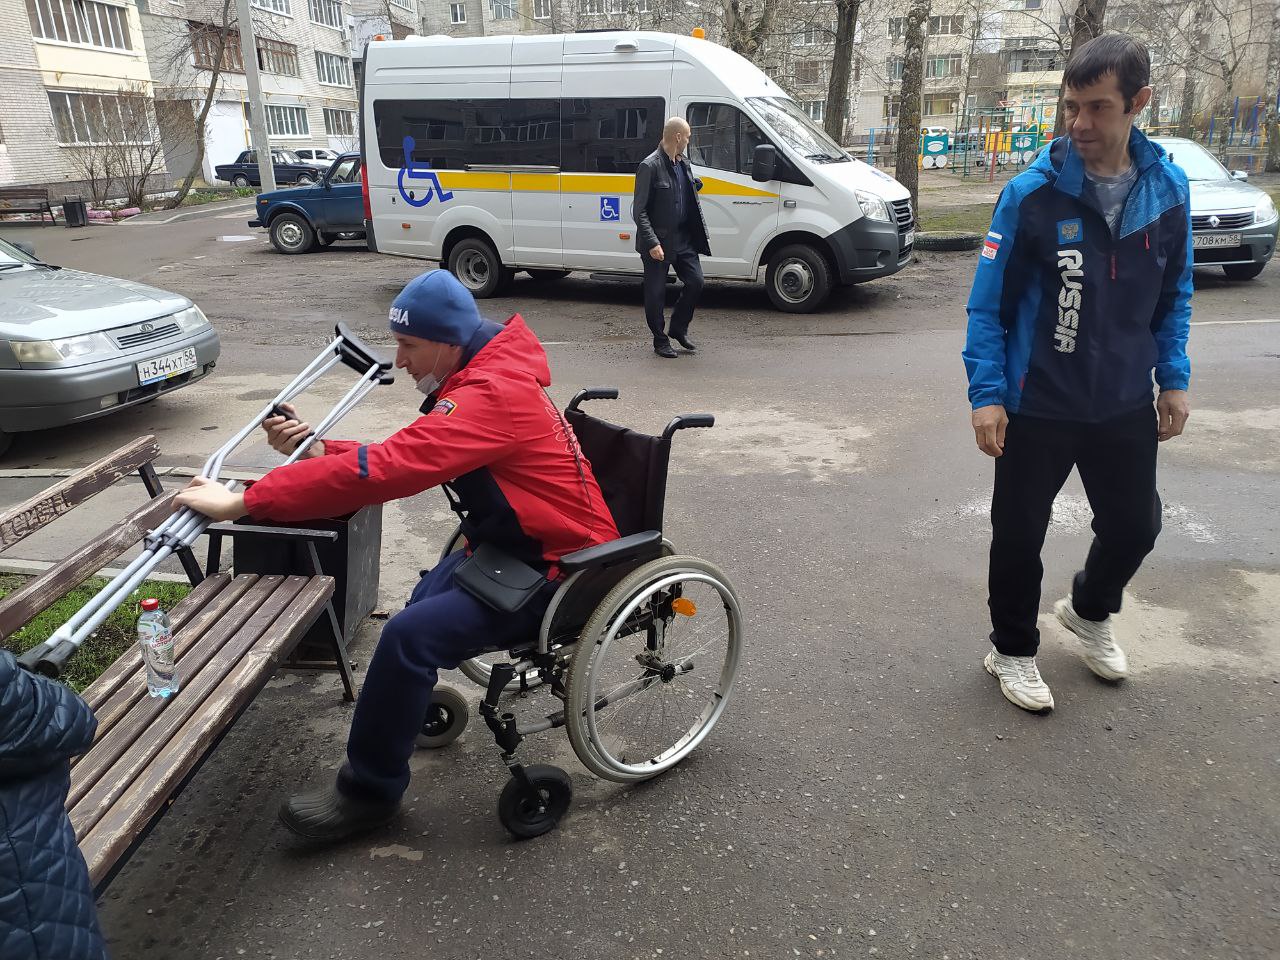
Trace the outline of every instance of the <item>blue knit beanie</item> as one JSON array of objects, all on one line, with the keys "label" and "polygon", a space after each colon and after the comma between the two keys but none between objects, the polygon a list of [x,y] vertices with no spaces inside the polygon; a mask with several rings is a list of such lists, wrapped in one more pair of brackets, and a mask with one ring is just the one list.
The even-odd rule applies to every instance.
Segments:
[{"label": "blue knit beanie", "polygon": [[471,294],[455,276],[446,270],[439,269],[424,273],[409,282],[394,300],[389,312],[389,327],[391,331],[445,344],[467,347],[486,324],[482,318]]}]

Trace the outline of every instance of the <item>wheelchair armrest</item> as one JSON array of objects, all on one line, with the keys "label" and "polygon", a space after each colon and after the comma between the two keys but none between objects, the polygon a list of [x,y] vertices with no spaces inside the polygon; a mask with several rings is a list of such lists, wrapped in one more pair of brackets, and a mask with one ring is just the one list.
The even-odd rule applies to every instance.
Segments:
[{"label": "wheelchair armrest", "polygon": [[618,563],[646,557],[650,555],[657,557],[661,551],[662,535],[661,531],[645,531],[568,554],[560,559],[559,566],[567,573],[596,568],[602,568]]}]

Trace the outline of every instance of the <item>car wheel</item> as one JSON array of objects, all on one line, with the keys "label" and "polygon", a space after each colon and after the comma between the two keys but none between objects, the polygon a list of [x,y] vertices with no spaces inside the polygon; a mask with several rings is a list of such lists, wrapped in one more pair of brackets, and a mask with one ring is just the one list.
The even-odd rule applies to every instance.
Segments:
[{"label": "car wheel", "polygon": [[247,176],[243,174],[237,174],[232,178],[231,183],[233,187],[240,189],[248,188],[251,184]]},{"label": "car wheel", "polygon": [[773,254],[768,263],[766,274],[766,287],[770,300],[777,309],[793,313],[807,313],[816,310],[827,298],[831,289],[831,269],[825,257],[810,245],[796,244],[782,247]]},{"label": "car wheel", "polygon": [[312,175],[306,173],[298,175],[297,184],[301,186],[304,185],[310,185],[315,183],[315,177]]},{"label": "car wheel", "polygon": [[315,232],[307,221],[297,213],[283,212],[270,222],[270,238],[272,243],[279,252],[286,254],[299,254],[309,252],[315,243]]},{"label": "car wheel", "polygon": [[1261,263],[1223,265],[1223,270],[1227,278],[1231,280],[1246,281],[1257,277],[1265,267],[1265,262]]},{"label": "car wheel", "polygon": [[484,238],[472,237],[461,241],[454,246],[448,258],[448,268],[476,298],[482,299],[499,295],[510,285],[514,271],[503,265],[493,245]]}]

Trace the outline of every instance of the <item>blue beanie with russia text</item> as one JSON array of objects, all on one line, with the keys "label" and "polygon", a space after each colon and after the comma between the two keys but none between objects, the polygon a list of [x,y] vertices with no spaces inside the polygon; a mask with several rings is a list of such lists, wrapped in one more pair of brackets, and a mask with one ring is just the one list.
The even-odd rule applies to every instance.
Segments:
[{"label": "blue beanie with russia text", "polygon": [[440,269],[424,273],[409,282],[394,300],[389,312],[389,327],[392,332],[404,334],[439,343],[467,347],[487,323],[482,318],[472,295],[456,277],[446,270]]}]

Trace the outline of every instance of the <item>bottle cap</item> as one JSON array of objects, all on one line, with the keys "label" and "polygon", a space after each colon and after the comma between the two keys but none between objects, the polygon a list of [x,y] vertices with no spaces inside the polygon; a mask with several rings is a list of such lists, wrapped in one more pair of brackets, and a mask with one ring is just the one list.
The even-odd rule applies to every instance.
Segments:
[{"label": "bottle cap", "polygon": [[144,611],[151,611],[159,609],[159,603],[158,599],[152,598],[142,600],[141,606]]}]

